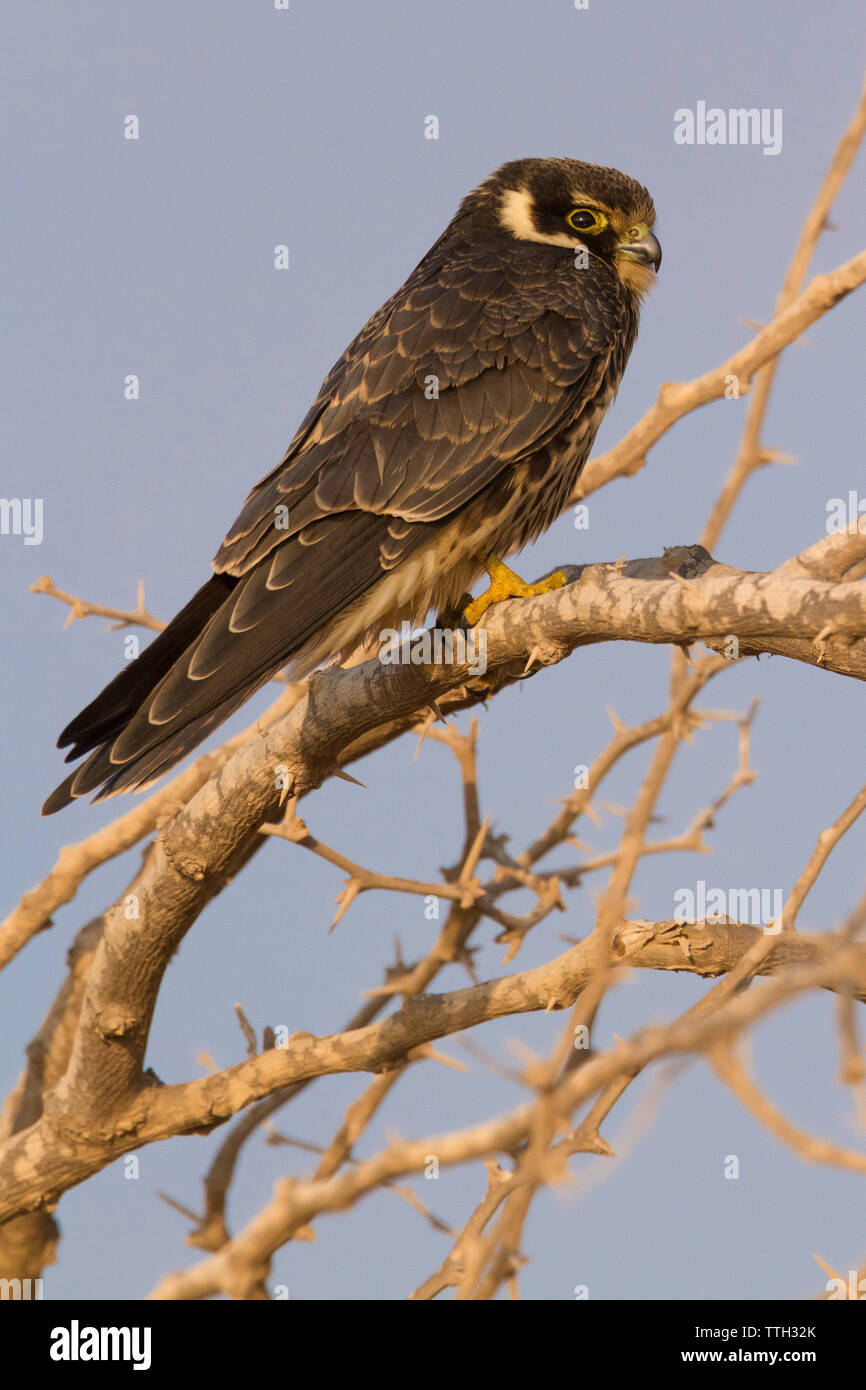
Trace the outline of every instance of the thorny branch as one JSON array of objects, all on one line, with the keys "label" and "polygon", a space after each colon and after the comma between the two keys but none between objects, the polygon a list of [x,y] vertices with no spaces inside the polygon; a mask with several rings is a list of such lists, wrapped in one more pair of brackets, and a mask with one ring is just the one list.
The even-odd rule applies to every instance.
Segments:
[{"label": "thorny branch", "polygon": [[[740,1062],[737,1049],[746,1029],[799,994],[818,988],[837,993],[840,1067],[848,1084],[861,1087],[864,1069],[853,1002],[866,1002],[866,946],[855,939],[865,923],[862,901],[839,932],[804,936],[794,927],[799,910],[836,845],[866,807],[864,788],[823,832],[771,931],[732,920],[644,921],[628,916],[634,876],[647,855],[708,850],[705,839],[728,802],[755,778],[748,750],[754,707],[745,716],[694,707],[706,684],[745,656],[767,653],[866,680],[866,534],[830,535],[768,574],[732,570],[709,555],[753,471],[781,455],[760,442],[779,353],[866,278],[866,251],[803,288],[809,261],[866,128],[866,90],[806,223],[771,322],[727,361],[689,383],[666,383],[656,403],[615,448],[589,464],[574,500],[645,465],[648,450],[685,414],[722,396],[731,376],[750,397],[741,447],[697,547],[679,547],[659,559],[571,568],[564,590],[493,610],[486,626],[489,665],[482,680],[459,668],[386,668],[370,660],[290,688],[250,729],[195,763],[104,829],[61,851],[57,865],[0,926],[0,968],[26,946],[94,870],[155,833],[124,896],[77,935],[68,977],[29,1052],[27,1069],[1,1116],[0,1260],[17,1276],[51,1260],[57,1231],[47,1209],[61,1193],[126,1151],[175,1134],[206,1131],[244,1109],[207,1176],[205,1212],[189,1241],[212,1254],[196,1267],[161,1282],[156,1297],[265,1297],[269,1259],[288,1240],[310,1235],[312,1221],[424,1167],[431,1153],[443,1164],[486,1162],[488,1189],[454,1241],[450,1255],[413,1296],[427,1299],[452,1286],[460,1298],[491,1298],[503,1284],[516,1297],[525,1219],[538,1187],[567,1180],[570,1153],[612,1153],[599,1128],[642,1069],[666,1057],[703,1054],[745,1106],[800,1156],[863,1173],[865,1156],[806,1134],[778,1112]],[[361,890],[433,894],[449,903],[447,918],[425,959],[407,965],[400,954],[341,1033],[326,1038],[296,1033],[284,1050],[267,1037],[261,1054],[241,1009],[247,1059],[203,1079],[165,1087],[143,1070],[148,1033],[164,970],[179,942],[210,899],[272,836],[293,841],[349,874],[337,919]],[[477,724],[465,735],[432,721],[471,707],[583,646],[612,639],[673,645],[669,706],[653,719],[628,729],[613,714],[614,735],[552,820],[517,854],[482,814],[475,758]],[[297,803],[325,778],[411,730],[452,749],[462,772],[464,843],[458,864],[434,884],[364,868],[315,839],[297,815]],[[391,1090],[422,1060],[452,1061],[434,1050],[435,1041],[500,1017],[549,1009],[572,1011],[547,1060],[528,1057],[513,1079],[530,1093],[529,1102],[506,1115],[453,1133],[391,1143],[375,1157],[357,1160],[353,1151]],[[321,1153],[313,1178],[281,1181],[271,1202],[232,1240],[225,1225],[225,1200],[243,1142],[281,1106],[318,1078],[348,1070],[375,1073]],[[605,996],[624,968],[684,971],[720,981],[679,1019],[601,1052],[592,1046],[592,1028]],[[610,868],[590,934],[541,967],[478,982],[470,940],[485,918],[498,924],[508,960],[587,875]],[[738,764],[727,786],[676,835],[651,840],[658,802],[683,743],[724,719],[737,723]],[[597,823],[599,788],[620,761],[650,743],[656,745],[614,851],[595,855],[573,835],[581,816]],[[139,588],[137,609],[126,611],[82,601],[42,578],[33,588],[70,606],[69,622],[92,615],[159,630]],[[467,988],[433,995],[429,986],[452,961],[465,965],[473,982]],[[503,896],[529,890],[536,904],[519,917],[502,909]],[[580,852],[578,861],[544,871],[539,861],[563,845]],[[291,773],[287,814],[274,782],[277,765]],[[141,905],[138,920],[127,921],[121,904],[132,891]],[[698,641],[720,654],[695,655]]]}]

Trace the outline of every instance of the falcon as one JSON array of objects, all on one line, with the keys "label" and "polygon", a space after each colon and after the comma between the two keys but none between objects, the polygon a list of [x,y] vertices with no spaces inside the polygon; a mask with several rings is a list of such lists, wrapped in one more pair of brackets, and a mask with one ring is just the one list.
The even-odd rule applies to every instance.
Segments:
[{"label": "falcon", "polygon": [[487,570],[491,585],[463,614],[474,626],[491,603],[560,587],[562,573],[530,586],[504,564],[506,558],[538,537],[566,507],[604,415],[615,395],[636,338],[640,304],[662,261],[651,197],[642,185],[617,170],[561,157],[506,162],[463,200],[454,218],[401,287],[371,318],[331,370],[280,463],[253,488],[212,562],[212,575],[166,628],[64,730],[57,742],[71,762],[88,755],[48,798],[42,810],[47,815],[96,790],[96,799],[148,785],[172,767],[284,666],[296,680],[323,664],[342,661],[376,632],[453,608]]}]

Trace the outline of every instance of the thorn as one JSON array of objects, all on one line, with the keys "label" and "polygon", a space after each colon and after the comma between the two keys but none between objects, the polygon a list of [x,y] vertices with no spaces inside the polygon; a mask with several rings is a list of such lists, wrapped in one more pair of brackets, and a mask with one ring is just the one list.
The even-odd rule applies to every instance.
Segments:
[{"label": "thorn", "polygon": [[812,1257],[825,1273],[838,1280],[840,1277],[832,1267],[828,1264],[816,1253],[812,1251]]},{"label": "thorn", "polygon": [[413,757],[413,761],[417,761],[422,747],[426,739],[429,732],[436,721],[436,716],[432,710],[428,713],[420,730],[418,740]]},{"label": "thorn", "polygon": [[606,705],[605,710],[616,734],[621,735],[629,732],[627,727],[619,717],[612,705]]},{"label": "thorn", "polygon": [[197,1226],[201,1223],[202,1217],[195,1211],[179,1202],[168,1194],[160,1190],[157,1190],[157,1196],[170,1207],[187,1218]]},{"label": "thorn", "polygon": [[360,880],[353,878],[348,881],[347,887],[340,893],[335,901],[340,905],[329,929],[329,934],[332,932],[360,892],[363,886]]},{"label": "thorn", "polygon": [[497,938],[497,942],[501,944],[507,944],[507,948],[502,961],[502,965],[506,966],[517,956],[523,944],[523,939],[518,933],[505,933],[499,938]]},{"label": "thorn", "polygon": [[367,789],[365,784],[344,771],[342,768],[336,768],[332,775],[342,780],[355,785],[363,789]]},{"label": "thorn", "polygon": [[456,1059],[451,1058],[435,1050],[431,1044],[425,1043],[413,1048],[406,1054],[409,1061],[430,1060],[468,1075],[471,1070],[467,1065]]},{"label": "thorn", "polygon": [[480,858],[492,817],[489,813],[479,828],[466,856],[457,881],[457,885],[466,885],[471,881]]}]

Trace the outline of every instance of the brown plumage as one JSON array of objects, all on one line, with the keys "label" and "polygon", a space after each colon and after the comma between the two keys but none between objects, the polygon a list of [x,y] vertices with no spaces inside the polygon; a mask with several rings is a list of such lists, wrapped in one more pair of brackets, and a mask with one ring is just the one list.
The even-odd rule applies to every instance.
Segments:
[{"label": "brown plumage", "polygon": [[332,369],[282,461],[253,489],[212,563],[214,573],[166,629],[69,724],[58,741],[70,761],[89,755],[44,803],[45,815],[98,788],[99,798],[152,782],[181,758],[286,664],[296,678],[326,661],[343,659],[370,633],[450,607],[482,574],[486,556],[505,557],[537,537],[564,509],[624,370],[637,332],[639,302],[660,262],[651,198],[642,186],[615,170],[564,159],[528,159],[505,164],[465,199],[451,223],[398,291],[378,310]]}]

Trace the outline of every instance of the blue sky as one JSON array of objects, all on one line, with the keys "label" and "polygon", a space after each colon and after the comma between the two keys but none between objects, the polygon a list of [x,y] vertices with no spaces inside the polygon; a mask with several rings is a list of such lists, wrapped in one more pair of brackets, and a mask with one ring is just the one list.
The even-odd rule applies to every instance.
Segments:
[{"label": "blue sky", "polygon": [[[10,904],[48,871],[60,846],[103,825],[120,807],[79,805],[47,822],[37,808],[61,775],[56,733],[123,663],[123,637],[95,619],[63,631],[64,609],[27,589],[41,575],[92,601],[132,607],[140,577],[153,613],[169,618],[197,586],[249,487],[278,460],[332,361],[438,236],[462,196],[506,158],[559,154],[618,166],[651,188],[665,260],[621,392],[599,435],[598,450],[615,442],[650,404],[661,381],[689,379],[727,357],[770,312],[803,221],[859,93],[864,53],[861,6],[844,0],[828,11],[771,0],[705,4],[545,0],[342,3],[294,0],[286,13],[267,3],[43,4],[6,15],[2,56],[8,362],[3,375],[3,496],[44,499],[42,544],[3,535],[5,886]],[[545,1192],[534,1204],[526,1235],[525,1297],[558,1300],[587,1283],[593,1297],[806,1297],[824,1284],[812,1250],[843,1271],[864,1257],[853,1175],[806,1165],[767,1136],[698,1061],[668,1080],[646,1133],[635,1106],[658,1087],[659,1071],[636,1085],[605,1128],[618,1160],[575,1159],[576,1188]],[[341,880],[331,867],[277,841],[203,914],[169,970],[153,1027],[149,1063],[168,1082],[200,1075],[199,1051],[228,1066],[244,1054],[232,1006],[237,999],[255,1024],[334,1032],[380,975],[398,933],[410,959],[431,943],[420,900],[364,894],[333,936],[326,933]],[[732,669],[702,702],[738,710],[761,698],[752,751],[760,779],[720,815],[712,859],[662,856],[645,862],[635,883],[639,916],[670,917],[675,889],[696,882],[791,886],[820,832],[863,782],[862,689],[852,681],[774,658]],[[824,535],[827,501],[862,487],[862,300],[851,295],[785,355],[766,423],[765,442],[797,456],[798,465],[759,472],[715,552],[729,565],[767,570]],[[632,723],[660,711],[666,695],[668,652],[622,644],[594,647],[498,698],[481,715],[481,805],[521,848],[551,819],[578,763],[589,762],[608,737],[607,704]],[[156,1197],[159,1189],[197,1207],[201,1176],[222,1134],[144,1149],[137,1183],[117,1164],[62,1199],[59,1264],[46,1272],[46,1296],[142,1297],[160,1275],[189,1262],[183,1221]],[[679,423],[640,474],[591,498],[588,531],[562,518],[519,566],[530,578],[564,562],[659,554],[664,545],[694,542],[735,453],[743,404],[723,401]],[[370,867],[428,879],[454,858],[462,839],[459,780],[445,750],[402,741],[363,765],[364,790],[332,782],[303,804],[317,837]],[[448,1245],[392,1194],[380,1193],[276,1257],[273,1276],[299,1298],[401,1298],[442,1260]],[[854,1142],[851,1095],[838,1084],[831,996],[806,999],[755,1032],[753,1054],[759,1080],[795,1123],[840,1142]],[[4,1017],[3,1094],[15,1083],[30,1039],[63,978],[65,953],[77,929],[120,891],[138,863],[138,849],[96,874],[0,980]],[[372,1154],[396,1131],[409,1137],[458,1127],[522,1103],[521,1090],[472,1058],[469,1077],[425,1063],[398,1086],[359,1149]],[[672,834],[724,786],[736,759],[733,729],[717,725],[682,752],[660,809]],[[598,1042],[679,1013],[708,988],[694,979],[643,973],[610,995],[598,1024]],[[674,112],[698,104],[782,111],[782,148],[676,144]],[[806,903],[801,927],[828,929],[862,890],[863,830],[855,829]],[[326,1144],[365,1078],[324,1078],[277,1120],[288,1135]],[[229,1213],[235,1230],[266,1201],[276,1177],[305,1170],[304,1156],[254,1140],[245,1153]],[[859,161],[816,253],[813,274],[848,259],[863,246],[863,160]],[[595,881],[529,939],[518,964],[536,965],[591,929]],[[460,1226],[484,1192],[479,1166],[415,1186],[440,1215]],[[552,1048],[562,1020],[530,1017],[496,1023],[479,1040],[507,1062],[515,1039],[542,1052]],[[611,778],[602,799],[627,803],[644,754]],[[503,971],[491,924],[478,931],[480,976]],[[581,832],[599,850],[613,843],[617,819]],[[277,243],[290,246],[290,270],[272,268]],[[127,114],[140,117],[140,140],[122,138]],[[740,1180],[723,1180],[728,1154],[740,1156]],[[123,379],[139,376],[140,400],[124,400]],[[427,115],[439,116],[439,140],[423,138]],[[453,966],[436,988],[466,982]]]}]

